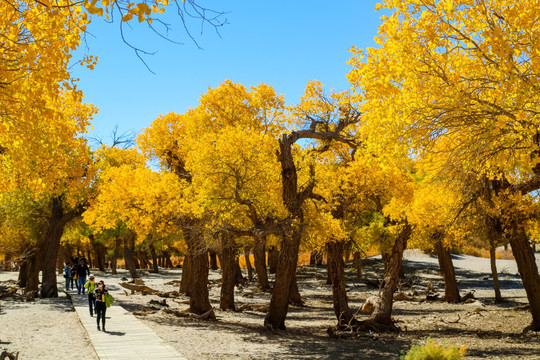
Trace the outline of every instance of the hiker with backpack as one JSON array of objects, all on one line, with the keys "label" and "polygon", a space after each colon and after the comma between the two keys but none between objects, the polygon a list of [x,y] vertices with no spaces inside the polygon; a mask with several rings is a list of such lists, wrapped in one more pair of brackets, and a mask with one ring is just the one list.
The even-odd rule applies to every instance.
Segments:
[{"label": "hiker with backpack", "polygon": [[[111,296],[108,292],[106,288],[103,280],[100,280],[97,287],[94,291],[96,316],[97,320],[97,330],[102,330],[106,333],[105,326],[105,316],[107,307],[110,307],[113,301]],[[102,326],[100,329],[100,320],[101,319]]]}]

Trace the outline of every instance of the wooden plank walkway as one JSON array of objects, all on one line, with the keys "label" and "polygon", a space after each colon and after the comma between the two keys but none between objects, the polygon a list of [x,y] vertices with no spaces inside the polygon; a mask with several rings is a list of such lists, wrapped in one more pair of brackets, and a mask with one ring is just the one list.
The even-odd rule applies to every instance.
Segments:
[{"label": "wooden plank walkway", "polygon": [[106,316],[106,326],[107,332],[97,331],[96,316],[91,317],[89,311],[87,295],[78,295],[76,291],[68,291],[80,320],[88,333],[92,343],[100,360],[133,360],[142,359],[165,360],[186,360],[174,348],[168,345],[153,331],[146,325],[129,312],[116,303],[107,309]]}]

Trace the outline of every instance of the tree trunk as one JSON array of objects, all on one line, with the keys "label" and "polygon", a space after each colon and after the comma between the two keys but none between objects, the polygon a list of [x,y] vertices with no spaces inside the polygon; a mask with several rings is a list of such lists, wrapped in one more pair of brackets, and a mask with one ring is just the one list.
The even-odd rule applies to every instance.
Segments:
[{"label": "tree trunk", "polygon": [[386,274],[388,270],[389,266],[390,268],[391,255],[392,254],[388,253],[383,252],[382,254],[381,252],[381,256],[384,268],[384,273]]},{"label": "tree trunk", "polygon": [[327,257],[326,276],[327,274],[326,281],[326,285],[330,285],[332,284],[332,280],[330,266],[330,262],[328,256],[329,256],[327,253]]},{"label": "tree trunk", "polygon": [[289,298],[289,304],[292,305],[299,306],[303,306],[304,302],[299,291],[296,274],[295,273],[291,283],[291,288]]},{"label": "tree trunk", "polygon": [[105,271],[105,254],[106,250],[104,245],[99,241],[96,240],[94,235],[92,233],[89,237],[90,241],[90,245],[91,245],[94,251],[97,266],[100,271]]},{"label": "tree trunk", "polygon": [[66,224],[81,213],[82,209],[73,210],[65,214],[61,197],[57,197],[52,200],[50,219],[47,222],[43,235],[38,242],[38,256],[41,256],[42,260],[41,265],[42,279],[41,297],[58,297],[56,263],[61,238]]},{"label": "tree trunk", "polygon": [[278,263],[279,253],[274,245],[269,248],[268,255],[268,259],[269,273],[271,274],[275,274],[277,269]]},{"label": "tree trunk", "polygon": [[94,267],[93,261],[93,257],[92,259],[90,248],[89,250],[88,248],[86,258],[88,267],[90,268]]},{"label": "tree trunk", "polygon": [[353,315],[348,305],[347,293],[345,286],[345,277],[343,256],[344,248],[344,244],[341,242],[329,242],[327,245],[328,266],[332,281],[332,293],[334,309],[338,322],[338,328],[343,329],[350,323],[353,318]]},{"label": "tree trunk", "polygon": [[444,300],[449,303],[459,303],[461,299],[455,275],[455,272],[450,252],[444,245],[441,240],[442,234],[438,235],[433,235],[438,239],[435,245],[435,248],[438,256],[438,260],[442,274],[444,279],[445,287],[445,293]]},{"label": "tree trunk", "polygon": [[258,288],[264,291],[270,289],[266,265],[266,255],[265,253],[266,237],[255,237],[254,258],[254,264],[257,275]]},{"label": "tree trunk", "polygon": [[266,327],[277,330],[285,330],[285,320],[288,310],[290,298],[290,292],[296,271],[299,247],[301,235],[301,229],[294,228],[291,238],[284,238],[282,242],[282,248],[279,254],[275,282],[269,307],[264,323]]},{"label": "tree trunk", "polygon": [[140,265],[141,268],[146,269],[147,269],[151,268],[151,265],[149,261],[148,260],[147,255],[145,251],[141,249],[141,250],[138,251],[138,255],[137,257],[139,261]]},{"label": "tree trunk", "polygon": [[358,251],[354,252],[353,261],[354,266],[356,269],[357,278],[361,279],[363,277],[362,270],[362,260],[361,253]]},{"label": "tree trunk", "polygon": [[216,271],[214,270],[218,270],[217,258],[217,254],[214,250],[210,249],[209,248],[210,264],[210,269]]},{"label": "tree trunk", "polygon": [[150,244],[149,246],[152,259],[152,272],[155,273],[159,273],[159,270],[155,248],[153,244]]},{"label": "tree trunk", "polygon": [[245,280],[245,278],[243,276],[239,263],[239,256],[235,254],[234,268],[235,274],[235,285],[243,283]]},{"label": "tree trunk", "polygon": [[393,302],[393,295],[396,288],[400,269],[402,265],[402,259],[403,253],[406,248],[408,239],[411,234],[411,226],[406,223],[396,239],[389,257],[388,265],[384,280],[385,284],[382,293],[381,297],[370,319],[370,321],[388,328],[389,329],[395,329],[391,318]]},{"label": "tree trunk", "polygon": [[509,235],[508,233],[513,255],[517,263],[524,287],[526,291],[530,306],[530,310],[532,317],[532,322],[529,328],[535,331],[540,331],[540,275],[539,275],[534,252],[529,243],[528,238],[521,224],[516,223],[512,223],[510,229],[511,231]]},{"label": "tree trunk", "polygon": [[492,275],[493,279],[493,283],[495,295],[495,302],[499,302],[503,301],[500,289],[497,269],[496,260],[496,245],[494,241],[495,240],[490,239],[490,262]]},{"label": "tree trunk", "polygon": [[348,263],[350,261],[351,245],[351,241],[348,241],[344,246],[344,251],[343,249],[344,255],[344,259],[345,263]]},{"label": "tree trunk", "polygon": [[[186,259],[189,265],[188,272],[184,266],[181,285],[187,286],[190,299],[190,312],[196,314],[202,314],[212,310],[209,298],[208,285],[208,275],[209,271],[208,250],[204,238],[197,229],[202,227],[198,220],[193,219],[182,226],[183,235],[188,247],[186,255]],[[209,317],[215,319],[215,315],[213,312]],[[186,276],[187,285],[184,282]]]},{"label": "tree trunk", "polygon": [[120,237],[117,235],[115,238],[113,254],[111,261],[111,270],[113,275],[117,275],[117,268],[118,258],[120,253],[121,241]]},{"label": "tree trunk", "polygon": [[192,262],[193,262],[191,253],[189,247],[189,243],[188,246],[188,250],[184,257],[184,261],[182,267],[182,275],[180,287],[180,292],[184,293],[189,296],[189,293],[191,277]]},{"label": "tree trunk", "polygon": [[236,272],[234,250],[234,240],[230,234],[221,234],[221,252],[222,282],[220,300],[220,309],[225,310],[235,310],[234,299],[234,291]]},{"label": "tree trunk", "polygon": [[[209,271],[207,250],[204,245],[204,249],[195,250],[192,255],[192,264],[189,294],[190,298],[190,312],[196,314],[202,314],[212,309],[209,299],[208,284],[208,273]],[[200,242],[204,241],[201,237]],[[203,247],[201,243],[199,247]],[[213,314],[212,318],[216,318]]]},{"label": "tree trunk", "polygon": [[167,268],[172,268],[174,267],[171,260],[171,256],[169,251],[163,251],[163,257],[164,255],[165,262],[164,266]]},{"label": "tree trunk", "polygon": [[[25,288],[25,292],[30,291],[37,290],[39,286],[39,270],[36,274],[31,275],[33,268],[34,267],[40,268],[40,265],[35,265],[37,254],[37,249],[34,248],[27,252],[23,255],[21,264],[19,270],[19,285],[21,288]],[[30,279],[32,275],[34,278]],[[30,287],[30,282],[32,284]]]},{"label": "tree trunk", "polygon": [[131,278],[134,279],[138,278],[136,267],[134,252],[134,246],[136,234],[132,231],[128,229],[128,232],[124,235],[123,244],[124,257],[127,269],[129,270]]},{"label": "tree trunk", "polygon": [[249,248],[245,248],[244,250],[244,254],[246,265],[247,270],[248,274],[248,280],[250,283],[253,279],[253,271],[250,258],[250,254],[251,250]]}]

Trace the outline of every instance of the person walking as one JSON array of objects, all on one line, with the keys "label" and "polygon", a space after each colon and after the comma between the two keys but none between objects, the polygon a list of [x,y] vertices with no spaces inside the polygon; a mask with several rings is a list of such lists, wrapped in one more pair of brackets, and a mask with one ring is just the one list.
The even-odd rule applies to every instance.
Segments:
[{"label": "person walking", "polygon": [[84,289],[85,287],[88,291],[88,296],[89,308],[90,316],[92,317],[95,310],[96,299],[94,296],[94,292],[97,287],[97,285],[95,281],[95,276],[92,274],[89,275],[89,279],[84,285]]},{"label": "person walking", "polygon": [[[70,284],[72,281],[71,265],[70,261],[67,261],[65,264],[64,268],[65,288],[66,291],[70,290]],[[73,285],[71,283],[71,289],[73,289]]]},{"label": "person walking", "polygon": [[78,294],[81,294],[81,290],[83,295],[85,294],[85,290],[84,285],[86,282],[86,278],[90,273],[89,269],[87,265],[84,260],[85,259],[79,259],[79,264],[76,269],[78,278],[77,286],[78,290]]},{"label": "person walking", "polygon": [[[106,333],[105,327],[105,323],[106,307],[105,298],[108,293],[103,280],[100,280],[94,292],[95,302],[96,315],[97,323],[97,330],[102,330]],[[100,320],[101,319],[102,326],[100,329]]]}]

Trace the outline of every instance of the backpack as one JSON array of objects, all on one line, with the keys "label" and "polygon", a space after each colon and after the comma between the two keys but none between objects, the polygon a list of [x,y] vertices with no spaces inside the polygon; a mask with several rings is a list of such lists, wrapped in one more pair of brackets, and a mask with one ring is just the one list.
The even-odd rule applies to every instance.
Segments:
[{"label": "backpack", "polygon": [[114,302],[114,301],[111,295],[108,292],[104,294],[105,300],[105,304],[107,308],[111,306]]}]

